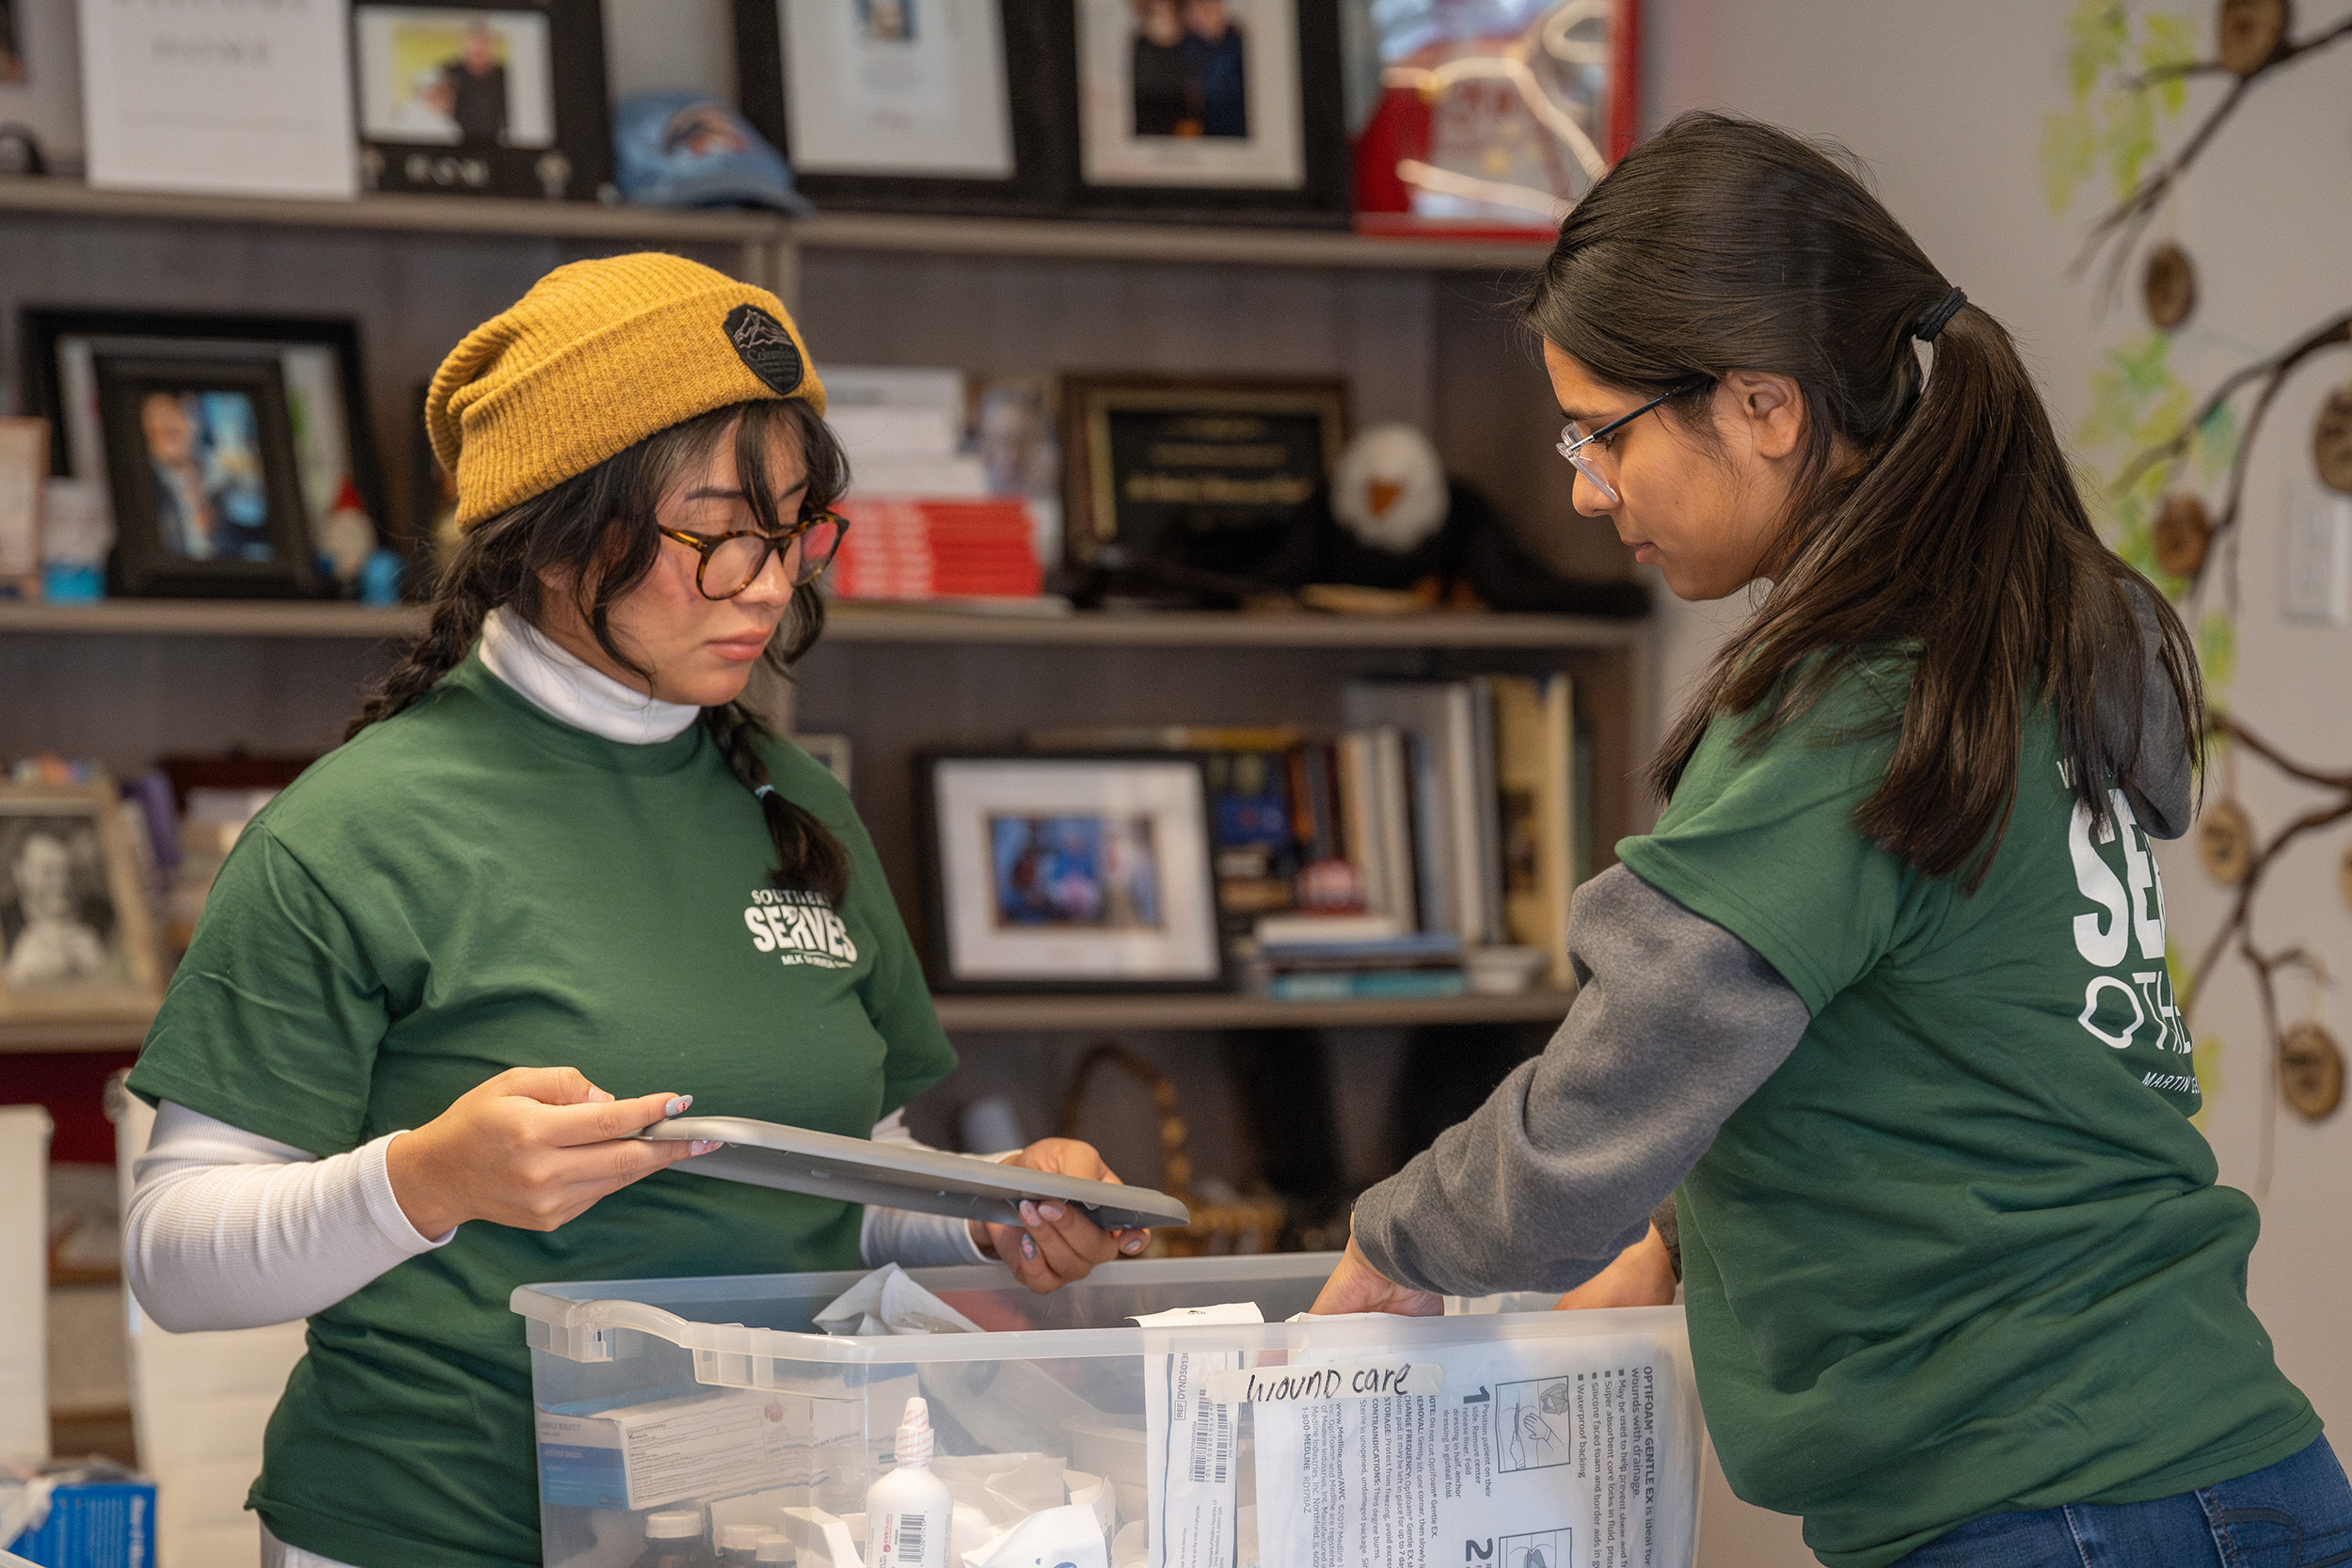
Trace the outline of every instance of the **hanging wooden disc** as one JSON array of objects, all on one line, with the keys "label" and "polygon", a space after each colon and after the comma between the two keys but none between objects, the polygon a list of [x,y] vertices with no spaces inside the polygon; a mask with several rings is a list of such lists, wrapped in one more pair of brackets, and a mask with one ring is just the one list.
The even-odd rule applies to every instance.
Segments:
[{"label": "hanging wooden disc", "polygon": [[2199,497],[2184,492],[2167,498],[2152,529],[2152,544],[2156,562],[2166,573],[2178,578],[2194,578],[2204,562],[2213,531],[2207,508]]},{"label": "hanging wooden disc", "polygon": [[2198,850],[2205,869],[2217,882],[2233,887],[2244,880],[2250,868],[2254,852],[2254,831],[2249,816],[2234,800],[2224,798],[2204,809],[2198,825]]},{"label": "hanging wooden disc", "polygon": [[2169,331],[2181,325],[2191,314],[2197,302],[2197,273],[2191,259],[2178,244],[2169,241],[2157,245],[2148,257],[2143,275],[2143,301],[2150,319],[2158,327]]},{"label": "hanging wooden disc", "polygon": [[2221,0],[2217,23],[2217,55],[2224,69],[2240,77],[2250,75],[2271,60],[2284,41],[2292,23],[2291,0]]},{"label": "hanging wooden disc", "polygon": [[2315,466],[2322,483],[2338,493],[2352,494],[2352,384],[2333,388],[2323,405],[2314,428],[2313,448]]},{"label": "hanging wooden disc", "polygon": [[2280,1085],[2291,1107],[2309,1119],[2319,1120],[2333,1113],[2342,1100],[2345,1066],[2340,1050],[2326,1029],[2315,1022],[2308,1021],[2289,1026],[2280,1043]]}]

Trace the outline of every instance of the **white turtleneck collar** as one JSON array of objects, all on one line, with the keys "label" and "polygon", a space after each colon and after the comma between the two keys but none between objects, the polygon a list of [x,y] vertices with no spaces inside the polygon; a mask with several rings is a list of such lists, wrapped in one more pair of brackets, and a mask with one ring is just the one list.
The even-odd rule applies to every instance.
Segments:
[{"label": "white turtleneck collar", "polygon": [[671,703],[636,691],[590,666],[543,634],[520,615],[509,616],[496,608],[485,619],[479,646],[483,663],[501,680],[556,720],[606,739],[628,744],[653,744],[674,739],[695,722],[701,711],[694,705]]}]

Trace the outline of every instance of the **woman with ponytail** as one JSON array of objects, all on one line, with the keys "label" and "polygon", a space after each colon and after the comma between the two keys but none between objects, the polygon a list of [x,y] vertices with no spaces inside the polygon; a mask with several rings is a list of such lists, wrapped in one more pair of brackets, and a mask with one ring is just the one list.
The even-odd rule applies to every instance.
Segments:
[{"label": "woman with ponytail", "polygon": [[1756,604],[1675,722],[1652,771],[1664,814],[1577,895],[1569,933],[1581,993],[1548,1051],[1356,1209],[1353,1239],[1317,1309],[1435,1311],[1438,1294],[1560,1288],[1568,1307],[1670,1302],[1680,1276],[1708,1431],[1737,1495],[1805,1520],[1806,1542],[1834,1568],[2182,1568],[2352,1561],[2352,1494],[2308,1401],[2280,1374],[2244,1291],[2259,1217],[2187,1118],[2201,1104],[2190,1045],[2168,975],[2162,890],[2149,845],[2188,827],[2203,713],[2190,642],[2169,603],[2096,538],[2039,394],[2006,331],[1948,281],[1847,167],[1780,130],[1694,114],[1631,152],[1571,213],[1524,306],[1564,414],[1574,493],[1687,600],[1751,592]]},{"label": "woman with ponytail", "polygon": [[[955,1065],[869,841],[832,776],[740,705],[755,663],[788,667],[822,626],[815,585],[846,526],[829,510],[848,478],[799,334],[774,296],[678,258],[644,254],[563,266],[450,354],[427,396],[428,434],[457,483],[461,541],[440,579],[428,629],[327,756],[255,816],[227,861],[129,1084],[158,1110],[127,1221],[130,1282],[150,1317],[174,1332],[309,1320],[308,1348],[274,1414],[253,1496],[271,1568],[482,1568],[541,1562],[530,1364],[511,1290],[539,1280],[749,1274],[1000,1259],[1029,1288],[1046,1291],[1145,1242],[1046,1204],[1023,1227],[985,1227],[664,1173],[707,1146],[628,1137],[698,1102],[703,1111],[908,1143],[900,1108]],[[1087,1145],[1053,1139],[1005,1157],[1031,1167],[1114,1180]],[[594,1545],[546,1542],[549,1560]]]}]

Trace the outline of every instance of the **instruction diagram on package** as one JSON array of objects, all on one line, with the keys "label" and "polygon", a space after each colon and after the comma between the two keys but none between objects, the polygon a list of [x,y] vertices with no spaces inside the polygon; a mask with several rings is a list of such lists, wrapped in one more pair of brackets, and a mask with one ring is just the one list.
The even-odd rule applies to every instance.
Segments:
[{"label": "instruction diagram on package", "polygon": [[1565,1527],[1556,1529],[1507,1537],[1501,1542],[1498,1557],[1499,1568],[1565,1568],[1572,1560],[1573,1531]]},{"label": "instruction diagram on package", "polygon": [[1497,1387],[1494,1404],[1498,1433],[1499,1469],[1514,1472],[1571,1464],[1572,1453],[1565,1435],[1571,1405],[1570,1385],[1566,1378],[1512,1382]]},{"label": "instruction diagram on package", "polygon": [[1248,1401],[1254,1431],[1259,1561],[1292,1568],[1690,1568],[1699,1418],[1687,1373],[1687,1344],[1677,1323],[1672,1331],[1448,1343],[1422,1360],[1444,1374],[1383,1397],[1282,1398],[1282,1387],[1309,1385],[1316,1369],[1347,1359],[1346,1351],[1298,1350],[1278,1373],[1261,1361],[1252,1382],[1274,1395]]}]

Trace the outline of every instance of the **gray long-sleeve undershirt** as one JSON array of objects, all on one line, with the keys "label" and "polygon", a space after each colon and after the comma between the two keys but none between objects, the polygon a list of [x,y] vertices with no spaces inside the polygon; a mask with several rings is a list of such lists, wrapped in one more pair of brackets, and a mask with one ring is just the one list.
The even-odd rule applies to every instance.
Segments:
[{"label": "gray long-sleeve undershirt", "polygon": [[1472,1117],[1443,1133],[1430,1149],[1359,1200],[1354,1238],[1384,1277],[1411,1288],[1465,1295],[1516,1290],[1569,1290],[1590,1278],[1645,1233],[1653,1210],[1705,1153],[1722,1124],[1793,1051],[1811,1019],[1803,1000],[1753,947],[1698,916],[1618,865],[1596,878],[1574,895],[1567,935],[1579,992],[1568,1016],[1542,1055],[1517,1069]]}]

